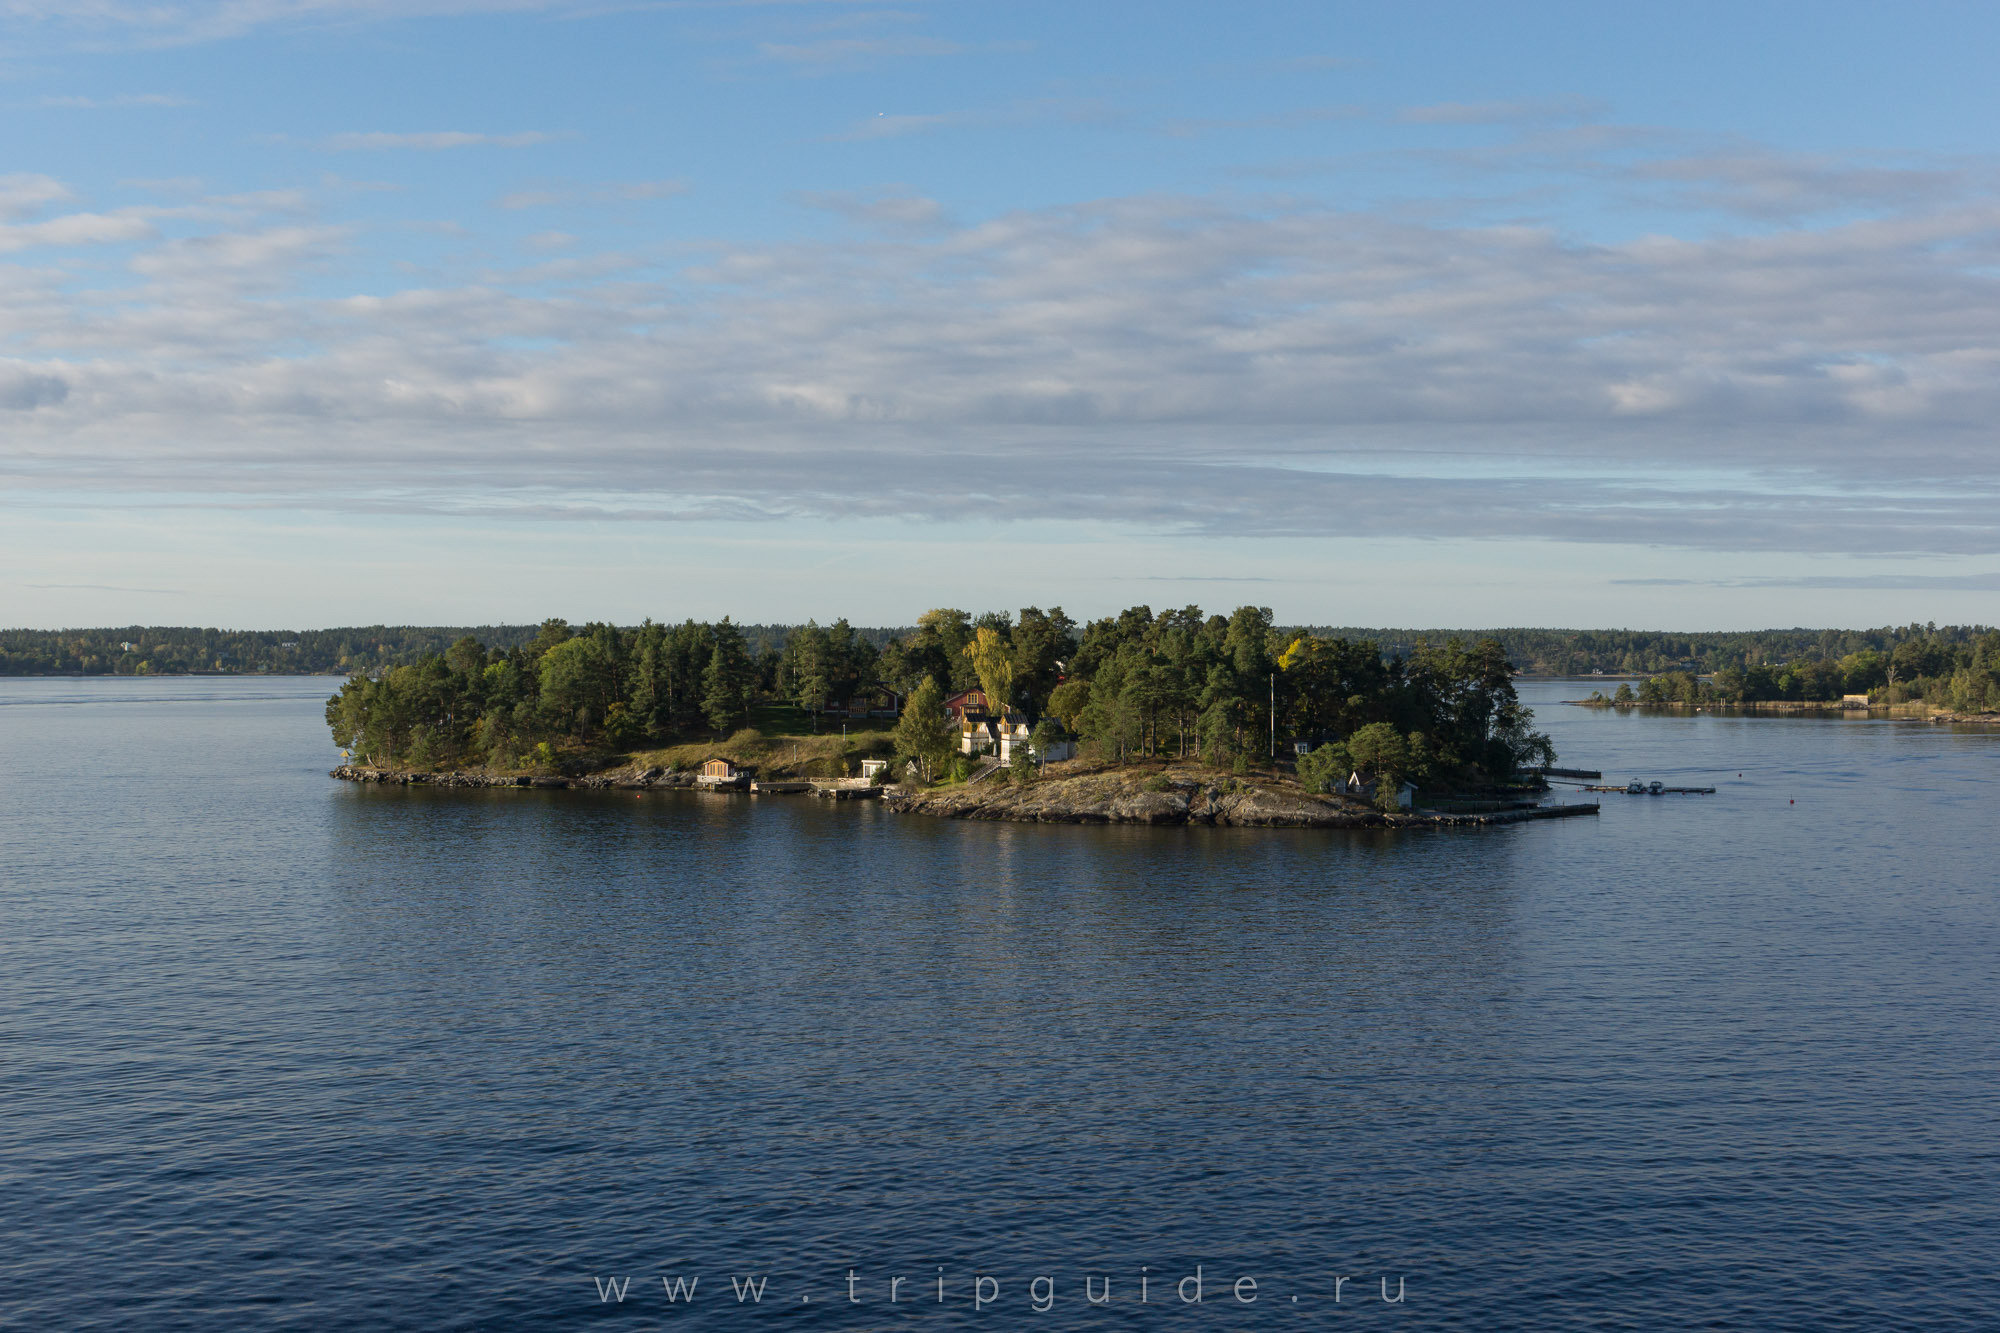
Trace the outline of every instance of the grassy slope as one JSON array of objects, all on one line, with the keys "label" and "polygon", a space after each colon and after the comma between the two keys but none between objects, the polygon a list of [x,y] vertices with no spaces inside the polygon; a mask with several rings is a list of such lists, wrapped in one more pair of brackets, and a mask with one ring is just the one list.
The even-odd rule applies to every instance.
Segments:
[{"label": "grassy slope", "polygon": [[810,716],[796,707],[772,704],[752,708],[749,726],[722,740],[693,740],[665,747],[632,751],[628,761],[637,766],[689,769],[711,758],[726,758],[738,764],[752,766],[764,778],[846,776],[863,757],[889,757],[893,751],[890,735],[895,723],[887,719],[847,720],[843,738],[841,719],[820,717],[816,733]]}]

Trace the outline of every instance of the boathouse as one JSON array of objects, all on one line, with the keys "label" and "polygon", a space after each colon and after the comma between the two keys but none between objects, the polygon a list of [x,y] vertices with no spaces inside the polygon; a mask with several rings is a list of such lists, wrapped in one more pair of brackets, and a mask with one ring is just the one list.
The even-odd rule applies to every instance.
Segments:
[{"label": "boathouse", "polygon": [[[1348,795],[1373,802],[1376,797],[1379,784],[1373,780],[1364,779],[1358,771],[1352,771],[1343,789]],[[1399,783],[1397,791],[1397,803],[1400,809],[1412,809],[1417,788],[1411,782],[1404,780]]]}]

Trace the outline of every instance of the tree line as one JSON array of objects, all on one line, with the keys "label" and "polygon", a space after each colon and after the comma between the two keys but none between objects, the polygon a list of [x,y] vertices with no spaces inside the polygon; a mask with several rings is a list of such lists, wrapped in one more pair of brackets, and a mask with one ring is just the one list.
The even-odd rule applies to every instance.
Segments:
[{"label": "tree line", "polygon": [[1806,628],[1703,632],[1538,628],[1500,628],[1484,630],[1441,630],[1314,628],[1310,632],[1325,636],[1377,642],[1386,654],[1408,656],[1419,642],[1441,643],[1455,637],[1469,642],[1490,637],[1502,643],[1511,662],[1524,674],[1547,676],[1605,674],[1643,676],[1680,672],[1707,676],[1726,670],[1814,661],[1833,661],[1860,652],[1872,651],[1888,655],[1910,641],[1938,641],[1961,648],[1993,630],[1991,626],[1913,624],[1865,629],[1816,629]]},{"label": "tree line", "polygon": [[1972,712],[2000,710],[2000,632],[1986,631],[1975,636],[1940,632],[1902,638],[1889,649],[1863,648],[1835,658],[1805,657],[1774,665],[1725,666],[1707,679],[1687,671],[1665,672],[1642,681],[1637,691],[1623,684],[1611,701],[1644,704],[1742,704],[1779,701],[1834,702],[1849,694],[1866,694],[1881,702],[1896,703],[1920,700],[1954,710]]},{"label": "tree line", "polygon": [[[224,673],[348,674],[414,663],[469,635],[487,646],[510,650],[536,638],[540,626],[424,627],[378,625],[310,630],[245,631],[187,627],[141,627],[48,630],[0,629],[0,675]],[[1992,631],[1990,627],[1911,624],[1863,630],[1801,629],[1703,633],[1525,628],[1436,630],[1295,627],[1296,631],[1322,638],[1376,643],[1385,657],[1412,657],[1420,643],[1498,641],[1517,670],[1533,675],[1660,675],[1677,671],[1706,677],[1726,669],[1834,661],[1865,650],[1890,655],[1908,641],[1938,641],[1959,649]],[[781,655],[794,636],[814,627],[781,624],[738,624],[748,650],[761,663]],[[856,646],[882,653],[893,643],[907,644],[919,627],[845,627]],[[927,665],[947,687],[971,679],[957,656],[932,656]],[[997,616],[962,617],[968,635]],[[912,688],[918,682],[891,668]]]},{"label": "tree line", "polygon": [[1354,766],[1382,778],[1454,785],[1508,776],[1553,754],[1516,698],[1505,649],[1498,641],[1419,643],[1410,654],[1385,656],[1379,644],[1280,629],[1268,608],[1242,607],[1226,618],[1193,606],[1160,612],[1141,606],[1081,626],[1058,608],[971,614],[950,608],[927,611],[912,628],[879,644],[841,619],[824,628],[813,621],[760,648],[732,621],[617,626],[548,620],[527,641],[503,648],[468,635],[411,663],[354,675],[328,703],[326,716],[336,742],[369,762],[426,765],[482,763],[500,767],[558,763],[564,754],[630,750],[697,737],[724,737],[749,724],[756,708],[789,704],[795,726],[864,691],[886,686],[907,702],[895,739],[901,753],[936,770],[958,740],[943,718],[947,695],[972,688],[1035,727],[1038,739],[1074,736],[1107,761],[1193,757],[1243,770],[1308,747],[1299,771],[1309,784],[1330,790]]}]

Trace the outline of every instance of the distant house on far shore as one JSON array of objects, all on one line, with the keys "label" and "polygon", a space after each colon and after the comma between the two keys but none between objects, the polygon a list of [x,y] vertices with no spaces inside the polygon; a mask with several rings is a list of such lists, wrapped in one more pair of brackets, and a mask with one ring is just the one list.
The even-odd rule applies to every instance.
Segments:
[{"label": "distant house on far shore", "polygon": [[1865,708],[1869,706],[1870,698],[1867,693],[1855,694],[1843,694],[1842,701],[1843,706],[1847,708]]}]

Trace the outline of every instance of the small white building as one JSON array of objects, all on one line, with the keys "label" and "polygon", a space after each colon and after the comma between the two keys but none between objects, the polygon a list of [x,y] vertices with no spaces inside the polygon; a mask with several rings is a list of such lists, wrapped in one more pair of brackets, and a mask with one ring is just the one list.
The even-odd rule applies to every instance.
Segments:
[{"label": "small white building", "polygon": [[871,781],[879,774],[883,773],[890,765],[890,760],[878,759],[864,759],[859,762],[860,774],[864,781]]},{"label": "small white building", "polygon": [[[1379,784],[1375,781],[1364,779],[1358,771],[1352,771],[1344,787],[1348,795],[1372,802],[1376,799]],[[1415,785],[1405,780],[1399,783],[1397,791],[1397,802],[1400,809],[1413,809],[1416,790]]]}]

